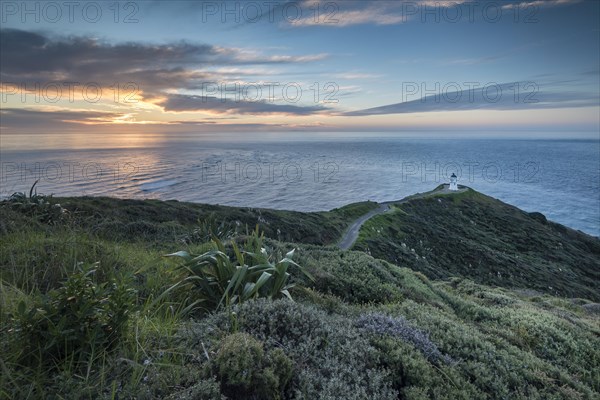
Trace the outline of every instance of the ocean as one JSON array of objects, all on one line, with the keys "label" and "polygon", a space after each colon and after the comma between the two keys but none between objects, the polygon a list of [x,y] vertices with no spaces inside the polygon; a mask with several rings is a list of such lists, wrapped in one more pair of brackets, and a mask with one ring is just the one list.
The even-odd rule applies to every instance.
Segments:
[{"label": "ocean", "polygon": [[37,192],[59,196],[109,196],[125,198],[176,200],[244,207],[257,207],[306,211],[327,210],[363,200],[389,201],[432,189],[441,183],[446,183],[453,172],[459,176],[459,184],[465,185],[525,210],[541,212],[552,220],[595,236],[600,236],[600,141],[596,140],[447,138],[388,134],[276,133],[232,133],[228,134],[124,134],[120,135],[70,134],[3,135],[0,154],[2,165],[0,193],[4,198],[17,191],[27,191],[38,178]]}]

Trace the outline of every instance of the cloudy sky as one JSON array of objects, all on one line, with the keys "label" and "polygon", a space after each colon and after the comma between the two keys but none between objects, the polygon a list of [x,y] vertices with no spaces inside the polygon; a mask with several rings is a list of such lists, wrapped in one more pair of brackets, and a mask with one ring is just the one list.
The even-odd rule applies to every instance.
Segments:
[{"label": "cloudy sky", "polygon": [[586,132],[597,137],[600,121],[600,2],[594,0],[470,1],[262,1],[218,1],[156,2],[1,2],[0,76],[2,109],[0,128],[3,134],[99,130],[103,132],[302,131],[460,131],[539,131]]}]

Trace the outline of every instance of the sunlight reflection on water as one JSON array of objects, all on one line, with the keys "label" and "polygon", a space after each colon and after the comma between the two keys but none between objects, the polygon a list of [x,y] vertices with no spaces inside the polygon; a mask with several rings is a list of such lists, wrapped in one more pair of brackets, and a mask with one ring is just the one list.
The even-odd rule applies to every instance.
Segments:
[{"label": "sunlight reflection on water", "polygon": [[168,199],[238,206],[263,207],[306,211],[325,210],[363,200],[386,201],[429,190],[444,181],[455,170],[461,177],[459,182],[528,211],[539,211],[556,221],[598,236],[600,228],[600,149],[598,141],[453,139],[400,138],[389,135],[362,137],[358,135],[285,135],[265,134],[260,136],[159,134],[137,135],[53,135],[2,137],[2,196],[29,189],[35,179],[41,178],[38,191],[60,195],[81,195]]}]

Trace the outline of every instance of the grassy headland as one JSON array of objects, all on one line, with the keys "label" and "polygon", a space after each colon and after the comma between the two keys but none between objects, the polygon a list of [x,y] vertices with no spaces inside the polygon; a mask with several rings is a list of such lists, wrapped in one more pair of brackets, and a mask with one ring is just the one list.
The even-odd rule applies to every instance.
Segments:
[{"label": "grassy headland", "polygon": [[[352,221],[378,205],[374,203],[361,203],[319,214],[203,205],[169,201],[118,200],[107,198],[43,198],[0,203],[0,370],[0,398],[213,399],[502,399],[595,399],[600,394],[600,316],[597,290],[600,241],[545,220],[540,214],[528,214],[476,192],[466,193],[412,200],[365,223],[354,251],[341,251],[332,246]],[[279,267],[293,301],[277,291],[258,290],[246,300],[226,295],[222,304],[210,303],[200,268],[236,267],[236,259],[251,268],[266,268],[274,278]],[[181,261],[163,255],[182,250],[192,254],[210,254],[183,266]],[[279,262],[295,247],[293,259],[313,277],[305,276],[290,264],[287,273]],[[262,279],[246,280],[239,293],[250,293]],[[266,237],[250,233],[257,223]],[[261,289],[276,287],[267,282]]]},{"label": "grassy headland", "polygon": [[409,201],[398,205],[389,212],[369,220],[362,228],[360,237],[353,249],[366,251],[373,256],[423,273],[431,279],[445,279],[453,275],[471,279],[478,283],[509,288],[533,289],[541,292],[564,297],[580,297],[600,301],[600,292],[597,287],[600,277],[600,240],[548,220],[540,213],[529,213],[470,189],[464,193],[434,195]]}]

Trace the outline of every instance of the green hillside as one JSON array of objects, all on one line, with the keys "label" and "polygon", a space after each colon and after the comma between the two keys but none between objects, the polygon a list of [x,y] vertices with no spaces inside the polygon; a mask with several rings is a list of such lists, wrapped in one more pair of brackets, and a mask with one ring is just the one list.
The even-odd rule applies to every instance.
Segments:
[{"label": "green hillside", "polygon": [[600,240],[580,232],[549,221],[541,213],[529,213],[470,189],[465,193],[435,195],[398,204],[392,211],[369,220],[362,228],[359,239],[353,248],[367,252],[373,256],[421,272],[432,279],[445,279],[452,276],[466,277],[478,283],[509,288],[530,289],[562,297],[580,297],[600,301],[600,292],[596,289],[600,278]]},{"label": "green hillside", "polygon": [[[329,212],[305,213],[202,205],[174,202],[81,198],[20,197],[0,204],[0,399],[402,399],[597,399],[600,395],[600,306],[594,284],[598,282],[599,241],[474,192],[468,193],[409,201],[365,224],[353,251],[342,251],[333,246],[352,221],[378,206],[374,203],[360,203]],[[265,237],[253,230],[257,223]]]}]

